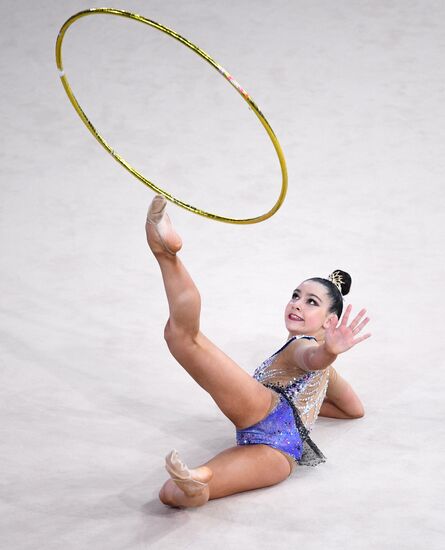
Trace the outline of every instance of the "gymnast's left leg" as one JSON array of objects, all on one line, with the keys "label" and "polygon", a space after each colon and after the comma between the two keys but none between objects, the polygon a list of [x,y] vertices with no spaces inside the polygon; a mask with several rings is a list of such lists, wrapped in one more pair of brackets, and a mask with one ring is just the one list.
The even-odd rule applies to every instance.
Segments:
[{"label": "gymnast's left leg", "polygon": [[209,393],[225,416],[234,423],[237,428],[244,428],[254,424],[266,416],[268,410],[277,396],[271,389],[267,388],[251,376],[204,335],[200,329],[200,319],[201,301],[200,294],[194,282],[177,254],[182,246],[182,240],[173,227],[169,217],[165,212],[166,202],[162,196],[156,196],[153,200],[148,213],[146,228],[148,244],[159,264],[169,306],[169,315],[164,334],[169,350],[178,362],[203,389]]},{"label": "gymnast's left leg", "polygon": [[[291,475],[289,462],[282,453],[273,448],[266,445],[258,444],[231,447],[223,451],[201,466],[188,471],[193,480],[206,479],[207,483],[198,484],[191,490],[194,481],[189,480],[187,488],[187,482],[170,479],[164,484],[159,494],[160,501],[169,506],[181,508],[203,506],[208,500],[216,499],[238,493],[270,486],[281,482]],[[209,470],[212,475],[209,481]],[[174,474],[172,477],[177,478]]]}]

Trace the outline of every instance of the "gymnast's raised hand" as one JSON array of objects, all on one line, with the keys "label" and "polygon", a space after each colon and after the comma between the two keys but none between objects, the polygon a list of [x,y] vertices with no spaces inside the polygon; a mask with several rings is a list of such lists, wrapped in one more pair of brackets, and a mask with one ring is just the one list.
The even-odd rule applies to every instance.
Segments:
[{"label": "gymnast's raised hand", "polygon": [[348,350],[360,342],[370,337],[370,332],[359,337],[357,336],[369,321],[368,317],[361,320],[366,313],[366,309],[361,309],[348,327],[348,320],[353,306],[348,305],[346,310],[339,325],[338,324],[338,317],[335,315],[330,319],[328,327],[326,328],[324,337],[326,350],[333,355],[337,355]]}]

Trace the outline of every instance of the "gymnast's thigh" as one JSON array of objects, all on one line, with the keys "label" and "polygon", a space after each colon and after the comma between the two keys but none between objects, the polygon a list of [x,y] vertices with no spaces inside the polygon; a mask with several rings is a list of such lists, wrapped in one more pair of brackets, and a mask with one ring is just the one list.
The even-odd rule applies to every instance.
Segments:
[{"label": "gymnast's thigh", "polygon": [[249,426],[259,421],[267,415],[274,397],[273,391],[257,381],[228,356],[201,332],[193,340],[178,337],[176,342],[170,342],[169,347],[175,358],[194,379],[198,384],[210,394],[221,410],[234,424],[238,428]]},{"label": "gymnast's thigh", "polygon": [[289,462],[283,454],[269,446],[260,444],[233,447],[226,449],[204,464],[213,470],[213,476],[209,483],[209,499],[215,499],[234,494],[277,484],[289,477],[290,471]]}]

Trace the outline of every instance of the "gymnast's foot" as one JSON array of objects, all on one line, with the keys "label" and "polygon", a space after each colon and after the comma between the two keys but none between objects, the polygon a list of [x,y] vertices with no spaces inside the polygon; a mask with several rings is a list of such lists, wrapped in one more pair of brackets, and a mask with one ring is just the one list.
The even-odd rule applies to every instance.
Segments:
[{"label": "gymnast's foot", "polygon": [[213,477],[213,473],[211,469],[205,466],[194,469],[189,469],[181,460],[177,451],[173,449],[166,457],[165,466],[171,478],[178,487],[189,497],[196,497],[202,494],[211,478]]},{"label": "gymnast's foot", "polygon": [[182,248],[182,239],[174,229],[168,216],[165,212],[167,201],[162,195],[156,195],[153,199],[147,214],[146,227],[147,241],[154,254],[167,253],[174,256]]}]

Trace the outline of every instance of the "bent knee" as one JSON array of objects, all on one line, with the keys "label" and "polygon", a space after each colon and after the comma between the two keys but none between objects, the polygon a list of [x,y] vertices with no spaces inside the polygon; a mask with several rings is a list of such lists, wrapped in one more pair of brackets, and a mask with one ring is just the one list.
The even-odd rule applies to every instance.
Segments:
[{"label": "bent knee", "polygon": [[258,448],[258,456],[267,466],[262,474],[265,486],[278,484],[287,479],[293,471],[290,458],[283,452],[271,446],[262,444],[252,446]]},{"label": "bent knee", "polygon": [[172,342],[173,338],[173,328],[172,328],[170,320],[168,320],[164,328],[164,338],[169,348],[170,346],[170,342]]},{"label": "bent knee", "polygon": [[175,324],[170,318],[166,324],[164,328],[164,339],[167,343],[168,347],[171,347],[175,345],[175,343],[188,343],[192,344],[195,343],[198,337],[199,330],[191,327],[190,328]]},{"label": "bent knee", "polygon": [[195,331],[187,330],[180,326],[176,325],[169,319],[166,324],[164,330],[164,339],[166,342],[168,347],[172,353],[176,349],[184,348],[186,346],[195,344],[197,335]]},{"label": "bent knee", "polygon": [[224,451],[206,463],[214,472],[214,476],[209,483],[209,499],[216,499],[233,494],[276,485],[286,480],[290,474],[290,467],[286,458],[278,451],[266,445],[257,444],[233,447]]}]

